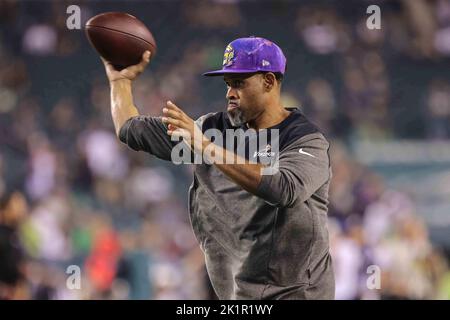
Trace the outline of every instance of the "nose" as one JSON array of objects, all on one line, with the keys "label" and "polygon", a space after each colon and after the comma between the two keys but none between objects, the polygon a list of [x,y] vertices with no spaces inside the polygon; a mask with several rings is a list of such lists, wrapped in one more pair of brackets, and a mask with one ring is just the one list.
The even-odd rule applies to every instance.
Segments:
[{"label": "nose", "polygon": [[231,87],[228,87],[226,97],[229,100],[236,100],[238,99],[237,90]]}]

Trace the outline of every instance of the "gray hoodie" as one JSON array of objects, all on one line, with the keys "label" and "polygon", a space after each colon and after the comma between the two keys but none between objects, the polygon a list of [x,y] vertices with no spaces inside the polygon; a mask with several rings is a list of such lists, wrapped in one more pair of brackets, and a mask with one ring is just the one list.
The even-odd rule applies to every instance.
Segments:
[{"label": "gray hoodie", "polygon": [[[206,267],[213,287],[220,299],[334,299],[334,276],[329,247],[327,224],[328,191],[331,178],[330,158],[328,154],[329,144],[323,134],[295,107],[289,116],[279,124],[267,129],[278,129],[279,135],[277,150],[278,171],[271,175],[263,175],[255,194],[249,193],[226,176],[215,166],[204,163],[195,165],[194,179],[189,191],[188,207],[193,231],[205,256]],[[120,140],[136,151],[142,150],[164,160],[170,161],[172,149],[178,142],[172,141],[166,132],[167,128],[160,117],[138,116],[128,120],[122,127],[119,134]],[[195,122],[204,131],[214,129],[224,132],[228,129],[239,129],[231,125],[226,112],[216,112],[201,117]],[[248,129],[244,124],[241,129]],[[244,139],[242,143],[249,143]]]}]

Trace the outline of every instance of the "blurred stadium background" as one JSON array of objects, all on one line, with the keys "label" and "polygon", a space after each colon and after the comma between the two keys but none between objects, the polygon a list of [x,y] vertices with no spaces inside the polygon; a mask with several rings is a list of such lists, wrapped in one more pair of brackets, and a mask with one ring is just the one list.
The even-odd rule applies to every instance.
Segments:
[{"label": "blurred stadium background", "polygon": [[[143,20],[155,36],[160,51],[134,86],[135,103],[144,114],[159,115],[166,99],[173,100],[194,118],[211,111],[225,110],[225,88],[222,80],[202,78],[201,72],[220,66],[225,45],[237,37],[255,35],[271,39],[282,47],[288,59],[288,70],[283,87],[285,105],[298,105],[321,127],[332,141],[331,151],[334,176],[330,193],[329,230],[336,275],[336,299],[450,299],[450,0],[254,1],[247,0],[181,1],[0,1],[0,297],[11,299],[215,299],[206,275],[201,253],[192,234],[187,211],[187,191],[192,175],[192,166],[176,166],[128,149],[115,138],[110,112],[108,83],[98,56],[88,44],[83,30],[67,30],[67,5],[77,4],[81,7],[82,24],[95,14],[107,11],[126,11]],[[366,29],[366,8],[372,4],[380,5],[382,30]],[[382,271],[381,290],[369,290],[366,285],[369,265],[378,265]],[[81,266],[81,290],[67,289],[68,265]]]}]

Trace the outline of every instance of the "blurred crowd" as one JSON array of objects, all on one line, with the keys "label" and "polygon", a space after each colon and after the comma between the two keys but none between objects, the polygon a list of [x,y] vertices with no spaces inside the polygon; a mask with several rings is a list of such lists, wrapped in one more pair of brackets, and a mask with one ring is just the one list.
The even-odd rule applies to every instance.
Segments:
[{"label": "blurred crowd", "polygon": [[[431,140],[449,140],[450,131],[450,0],[381,0],[382,27],[379,31],[366,29],[366,1],[350,1],[339,4],[328,1],[264,1],[262,5],[253,1],[198,1],[192,2],[126,1],[21,1],[1,0],[0,9],[0,299],[215,299],[206,274],[202,254],[192,233],[187,211],[187,191],[192,175],[192,166],[176,166],[130,150],[119,142],[114,133],[109,106],[109,88],[99,59],[87,42],[82,30],[67,30],[67,5],[79,4],[83,23],[94,14],[106,11],[127,11],[142,19],[154,33],[159,50],[147,71],[134,85],[135,103],[143,114],[160,115],[165,100],[173,100],[194,118],[211,111],[223,111],[225,90],[223,82],[201,79],[201,72],[220,66],[225,45],[235,38],[252,34],[269,38],[279,44],[288,58],[288,71],[283,86],[283,99],[286,106],[297,105],[322,129],[332,142],[331,152],[333,179],[330,191],[329,231],[336,278],[336,298],[341,299],[450,299],[449,248],[441,248],[431,242],[427,226],[419,215],[413,198],[405,192],[389,188],[380,174],[358,162],[352,155],[350,147],[354,141],[408,138]],[[367,283],[380,270],[380,288],[371,290]],[[80,287],[74,289],[71,282],[76,275],[69,266],[79,267]]]}]

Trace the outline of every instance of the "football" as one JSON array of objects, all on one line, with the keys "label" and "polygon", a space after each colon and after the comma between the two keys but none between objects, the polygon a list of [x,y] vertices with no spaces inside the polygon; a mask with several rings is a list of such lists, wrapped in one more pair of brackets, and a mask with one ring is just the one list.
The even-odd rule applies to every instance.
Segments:
[{"label": "football", "polygon": [[85,32],[90,43],[103,58],[111,63],[118,70],[125,68],[131,65],[137,64],[141,61],[142,55],[146,50],[151,51],[153,58],[155,54],[157,47],[153,36],[149,29],[137,18],[129,14],[121,12],[107,12],[95,16],[88,20],[85,27]]}]

